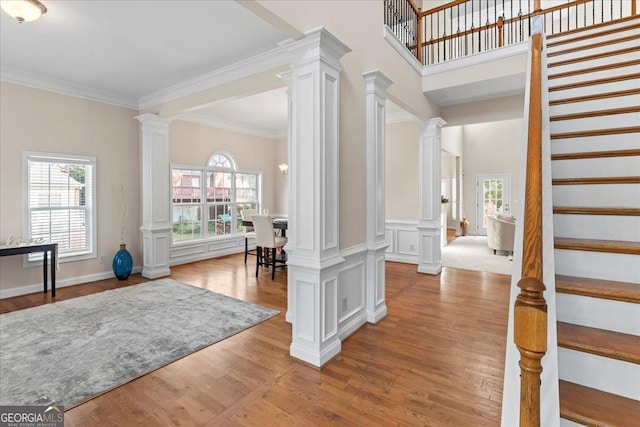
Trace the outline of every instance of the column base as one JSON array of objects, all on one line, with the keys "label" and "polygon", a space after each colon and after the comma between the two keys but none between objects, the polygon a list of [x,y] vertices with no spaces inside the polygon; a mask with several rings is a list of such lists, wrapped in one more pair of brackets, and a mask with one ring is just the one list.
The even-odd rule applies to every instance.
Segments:
[{"label": "column base", "polygon": [[295,358],[316,367],[321,367],[330,361],[341,352],[341,341],[338,339],[332,343],[320,352],[311,351],[307,348],[296,344],[295,342],[290,345],[290,355]]}]

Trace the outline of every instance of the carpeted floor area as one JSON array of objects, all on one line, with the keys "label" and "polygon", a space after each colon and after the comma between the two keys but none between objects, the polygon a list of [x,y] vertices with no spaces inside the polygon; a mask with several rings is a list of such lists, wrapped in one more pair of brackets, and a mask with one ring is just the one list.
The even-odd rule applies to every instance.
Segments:
[{"label": "carpeted floor area", "polygon": [[446,246],[442,248],[442,266],[478,271],[506,274],[511,274],[511,269],[513,262],[509,260],[507,256],[499,253],[495,256],[492,250],[487,247],[487,236],[461,236]]},{"label": "carpeted floor area", "polygon": [[62,405],[67,409],[212,344],[246,329],[277,314],[278,311],[242,301],[169,279],[163,279],[0,315],[0,405]]}]

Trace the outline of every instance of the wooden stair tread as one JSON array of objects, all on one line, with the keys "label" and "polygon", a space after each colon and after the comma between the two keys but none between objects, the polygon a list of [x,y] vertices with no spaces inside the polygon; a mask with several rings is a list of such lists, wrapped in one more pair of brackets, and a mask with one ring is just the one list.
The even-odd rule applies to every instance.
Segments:
[{"label": "wooden stair tread", "polygon": [[573,58],[560,61],[553,62],[548,64],[548,67],[554,67],[576,63],[586,61],[614,56],[640,51],[640,46],[635,46],[614,50],[610,50],[603,52],[580,57]]},{"label": "wooden stair tread", "polygon": [[617,184],[633,184],[640,183],[640,176],[621,176],[619,177],[593,177],[571,178],[558,178],[552,179],[552,185],[584,185]]},{"label": "wooden stair tread", "polygon": [[630,74],[626,74],[608,77],[597,79],[580,81],[578,82],[555,86],[549,87],[549,92],[557,91],[566,90],[570,89],[596,85],[617,82],[631,80],[640,78],[640,73],[632,73]]},{"label": "wooden stair tread", "polygon": [[628,362],[636,364],[640,364],[640,336],[604,330],[562,322],[557,322],[558,342],[558,346],[570,349]]},{"label": "wooden stair tread", "polygon": [[638,424],[638,414],[640,414],[640,401],[638,401],[565,381],[560,380],[559,384],[560,404],[560,417],[589,426],[629,427]]},{"label": "wooden stair tread", "polygon": [[585,68],[553,74],[548,76],[549,81],[550,80],[578,75],[582,74],[586,74],[618,68],[623,68],[629,66],[640,65],[640,59],[625,61],[597,66]]},{"label": "wooden stair tread", "polygon": [[566,114],[562,115],[558,115],[550,117],[550,121],[558,121],[579,119],[586,118],[606,116],[621,114],[626,114],[631,113],[640,112],[640,104],[639,106],[615,108],[603,110],[585,111],[585,112]]},{"label": "wooden stair tread", "polygon": [[554,214],[572,214],[595,215],[631,216],[640,216],[640,208],[611,207],[554,207],[553,210]]},{"label": "wooden stair tread", "polygon": [[625,90],[608,92],[575,97],[552,100],[549,101],[549,105],[552,106],[570,103],[584,102],[593,100],[610,98],[628,96],[640,94],[640,88],[634,88]]},{"label": "wooden stair tread", "polygon": [[602,129],[596,129],[579,131],[567,132],[551,134],[551,140],[555,139],[574,138],[607,135],[625,134],[632,133],[636,133],[640,132],[640,126],[633,126],[629,127],[612,128]]},{"label": "wooden stair tread", "polygon": [[[589,34],[565,39],[547,43],[547,48],[549,48],[565,44],[591,39],[595,37],[601,37],[607,35],[615,34],[619,32],[627,31],[633,29],[640,28],[640,23],[634,23],[627,26],[618,28],[608,29],[602,31],[595,34]],[[558,36],[564,33],[559,33],[552,36],[547,36],[547,39],[552,40],[554,36]],[[594,28],[591,25],[590,29]]]},{"label": "wooden stair tread", "polygon": [[[577,34],[589,30],[605,28],[611,25],[614,25],[619,23],[636,21],[636,19],[640,19],[640,15],[633,16],[629,16],[622,18],[588,26],[546,36],[547,40],[551,40],[568,35]],[[601,33],[591,33],[587,36],[596,36]],[[618,28],[621,30],[626,29],[628,26]]]},{"label": "wooden stair tread", "polygon": [[557,292],[613,300],[635,303],[640,303],[640,284],[629,283],[598,279],[559,275],[555,275]]},{"label": "wooden stair tread", "polygon": [[557,249],[564,249],[597,252],[617,253],[626,254],[640,255],[640,242],[608,240],[571,238],[561,237],[554,237],[554,247]]},{"label": "wooden stair tread", "polygon": [[627,149],[623,150],[594,151],[583,152],[561,153],[551,154],[551,160],[560,160],[583,159],[598,158],[619,157],[636,156],[640,156],[640,149]]},{"label": "wooden stair tread", "polygon": [[[579,51],[584,50],[601,47],[614,44],[621,43],[634,40],[640,38],[640,34],[634,34],[614,39],[609,39],[602,41],[594,43],[586,44],[582,44],[578,46],[566,49],[548,53],[547,56],[550,57],[562,55]],[[630,29],[629,27],[624,29]]]}]

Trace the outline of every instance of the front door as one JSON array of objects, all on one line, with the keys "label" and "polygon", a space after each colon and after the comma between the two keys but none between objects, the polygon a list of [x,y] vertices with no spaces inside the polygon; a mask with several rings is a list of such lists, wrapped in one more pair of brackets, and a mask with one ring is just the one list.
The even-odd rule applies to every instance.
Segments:
[{"label": "front door", "polygon": [[477,235],[487,235],[486,224],[486,219],[487,215],[497,213],[506,214],[510,213],[510,174],[486,174],[484,175],[477,175],[476,180],[477,208],[476,229]]}]

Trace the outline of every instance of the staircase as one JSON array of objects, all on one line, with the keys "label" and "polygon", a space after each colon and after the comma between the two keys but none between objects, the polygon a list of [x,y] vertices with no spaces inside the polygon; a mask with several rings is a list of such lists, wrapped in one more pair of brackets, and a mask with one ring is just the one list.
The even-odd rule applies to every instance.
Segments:
[{"label": "staircase", "polygon": [[547,50],[555,245],[560,391],[562,425],[615,426],[640,426],[640,15],[600,25],[547,37]]}]

